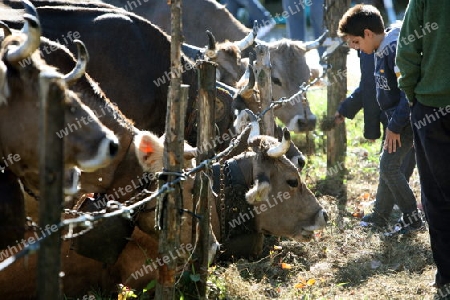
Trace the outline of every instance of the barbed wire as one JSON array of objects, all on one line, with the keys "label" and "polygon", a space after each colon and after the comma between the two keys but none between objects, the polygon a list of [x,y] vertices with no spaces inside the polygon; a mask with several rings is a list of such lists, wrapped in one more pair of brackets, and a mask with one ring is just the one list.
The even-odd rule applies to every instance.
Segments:
[{"label": "barbed wire", "polygon": [[[231,152],[241,144],[242,137],[246,135],[251,129],[252,124],[247,124],[240,134],[230,141],[229,146],[225,149],[211,158],[204,160],[193,168],[176,174],[177,178],[169,182],[164,183],[157,191],[151,191],[144,189],[123,203],[113,200],[107,202],[105,208],[99,211],[91,212],[83,212],[73,209],[64,209],[63,213],[67,215],[74,215],[78,217],[62,220],[57,226],[57,230],[26,246],[17,253],[5,259],[0,265],[0,271],[1,271],[22,257],[35,252],[40,248],[40,244],[48,237],[62,229],[67,227],[67,233],[62,237],[64,240],[78,237],[94,229],[96,222],[108,218],[119,216],[131,220],[134,213],[138,212],[141,207],[153,200],[155,200],[174,190],[174,186],[180,183],[188,177],[211,167],[214,163],[219,162],[223,159],[228,157]],[[288,98],[284,98],[274,101],[260,113],[255,115],[259,124],[262,120],[263,116],[270,110],[283,105],[296,101],[297,97],[303,98],[308,89],[325,76],[325,69],[323,74],[312,81],[308,84],[304,83],[300,86],[299,91],[295,94]],[[81,231],[74,233],[75,227],[83,227]],[[164,172],[160,172],[159,174],[164,174]]]}]

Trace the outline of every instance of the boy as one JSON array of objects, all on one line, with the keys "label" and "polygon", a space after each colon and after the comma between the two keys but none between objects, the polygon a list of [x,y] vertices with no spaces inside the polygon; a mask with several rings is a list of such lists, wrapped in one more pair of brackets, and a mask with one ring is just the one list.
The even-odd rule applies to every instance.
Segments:
[{"label": "boy", "polygon": [[384,137],[383,149],[380,159],[380,175],[375,204],[373,213],[363,217],[362,221],[374,224],[379,227],[384,227],[388,225],[389,218],[395,202],[402,212],[402,216],[398,222],[400,233],[408,233],[422,228],[423,224],[420,214],[417,209],[416,199],[404,175],[401,171],[401,165],[406,155],[410,151],[413,141],[412,129],[409,120],[409,107],[404,93],[398,88],[397,81],[398,70],[395,64],[395,55],[400,27],[395,27],[385,30],[381,13],[372,5],[356,5],[348,10],[340,20],[338,30],[338,35],[345,39],[350,47],[368,54],[374,53],[375,61],[376,98],[381,110],[385,115],[388,121]]},{"label": "boy", "polygon": [[[371,142],[381,137],[380,127],[380,123],[383,125],[384,133],[389,121],[386,118],[386,114],[382,112],[376,99],[376,87],[374,74],[375,62],[374,54],[367,54],[358,50],[358,55],[360,59],[360,66],[361,76],[359,86],[346,98],[341,102],[335,114],[335,123],[338,124],[344,122],[345,118],[353,119],[358,112],[363,108],[364,118],[364,137]],[[405,175],[406,180],[408,181],[412,174],[416,165],[414,148],[412,147],[402,162],[401,170]]]}]

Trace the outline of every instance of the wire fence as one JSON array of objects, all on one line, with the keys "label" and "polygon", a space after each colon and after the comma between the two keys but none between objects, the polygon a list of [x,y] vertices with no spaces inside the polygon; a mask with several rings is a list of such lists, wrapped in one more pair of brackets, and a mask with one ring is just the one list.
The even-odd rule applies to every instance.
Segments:
[{"label": "wire fence", "polygon": [[[248,124],[241,133],[231,140],[229,146],[225,149],[211,158],[201,162],[195,167],[186,171],[175,174],[177,178],[164,184],[157,191],[152,191],[144,189],[123,203],[115,200],[108,201],[104,209],[93,212],[83,212],[72,209],[64,209],[63,213],[67,215],[72,215],[77,217],[62,220],[59,224],[51,225],[58,228],[45,235],[33,243],[28,244],[15,254],[10,256],[0,263],[0,271],[5,269],[17,260],[29,254],[36,252],[40,247],[41,242],[56,232],[67,227],[67,233],[61,238],[66,239],[72,239],[80,236],[94,229],[96,223],[100,220],[117,216],[121,216],[127,219],[132,220],[134,214],[140,210],[146,204],[158,199],[166,194],[170,193],[175,185],[179,184],[188,177],[211,167],[214,163],[223,161],[229,157],[230,153],[242,143],[242,137],[246,135],[251,129],[252,124]],[[308,84],[304,84],[299,88],[299,92],[293,95],[289,99],[284,98],[274,101],[259,114],[255,115],[259,124],[264,115],[270,110],[283,105],[291,104],[299,99],[306,100],[306,93],[309,88],[324,77],[326,72],[323,72],[322,76],[316,78]],[[157,177],[168,173],[160,172]],[[75,228],[81,228],[81,230],[75,233]]]}]

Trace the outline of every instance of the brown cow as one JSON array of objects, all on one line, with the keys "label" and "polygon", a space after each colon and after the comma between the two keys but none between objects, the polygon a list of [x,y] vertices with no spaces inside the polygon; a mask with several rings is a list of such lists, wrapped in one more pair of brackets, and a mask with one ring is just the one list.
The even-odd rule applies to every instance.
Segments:
[{"label": "brown cow", "polygon": [[[223,163],[225,175],[225,210],[219,210],[220,205],[212,204],[212,222],[214,233],[225,247],[225,256],[257,256],[261,254],[264,237],[264,233],[287,237],[302,241],[310,239],[314,230],[319,230],[325,227],[328,218],[326,213],[312,193],[301,180],[297,167],[284,155],[290,147],[290,138],[289,131],[284,130],[282,143],[273,137],[259,135],[259,124],[252,123],[253,129],[248,139],[248,143],[253,150],[239,155]],[[221,166],[217,164],[213,166],[214,182],[214,192],[219,192]],[[146,152],[139,151],[144,168],[149,161],[151,166],[153,151]],[[154,217],[140,218],[149,224],[140,224],[141,228],[154,228]],[[153,147],[138,147],[142,149],[156,149],[157,145],[153,143]],[[220,218],[225,218],[226,222],[219,223]],[[143,213],[152,215],[153,211]],[[246,244],[245,240],[252,241]]]},{"label": "brown cow", "polygon": [[[72,240],[63,240],[61,253],[62,269],[64,273],[63,284],[65,295],[71,297],[82,297],[94,288],[100,288],[106,293],[117,291],[117,284],[121,283],[135,290],[141,290],[152,280],[158,278],[157,267],[163,263],[164,258],[158,260],[158,233],[151,227],[152,235],[148,235],[136,227],[127,244],[115,263],[111,264],[102,264],[95,260],[87,258],[76,253],[73,249]],[[0,294],[9,299],[36,299],[36,255],[30,255],[25,259],[20,259],[4,270],[0,272]],[[139,132],[134,143],[141,162],[146,161],[145,169],[150,172],[156,172],[162,170],[162,155],[164,140],[148,132]],[[189,257],[193,248],[191,234],[191,216],[185,216],[182,229],[181,244],[179,249],[175,249],[171,255],[183,262]],[[22,241],[0,252],[0,262],[21,250],[24,244]],[[29,242],[29,238],[39,239],[40,229],[29,227],[24,240]],[[215,236],[211,235],[211,244],[210,261],[218,247]],[[36,219],[36,203],[28,201],[28,213]],[[193,149],[186,144],[186,166],[190,165],[188,159],[193,156]],[[137,222],[146,225],[150,222],[143,222],[143,217],[148,218],[149,214],[143,213]],[[144,157],[142,150],[152,151]],[[155,206],[152,201],[148,207]]]},{"label": "brown cow", "polygon": [[[9,168],[18,176],[25,176],[31,173],[38,174],[38,144],[39,114],[37,110],[39,106],[38,89],[39,91],[38,77],[43,76],[64,78],[65,77],[43,62],[37,49],[40,43],[40,29],[39,22],[32,7],[27,7],[27,12],[25,16],[26,24],[23,30],[27,35],[9,35],[3,40],[0,52],[2,59],[0,63],[0,117],[3,123],[0,127],[1,145],[1,150],[3,154],[2,165]],[[71,91],[63,87],[66,91],[66,101],[65,122],[77,128],[65,136],[65,155],[64,162],[66,166],[78,166],[85,171],[93,171],[108,164],[117,152],[117,139],[111,131],[102,125],[93,112],[79,100],[77,96]],[[68,76],[72,81],[74,76],[79,76],[76,71]],[[83,120],[85,125],[79,123]],[[14,126],[10,124],[18,124]]]},{"label": "brown cow", "polygon": [[[103,295],[113,297],[118,290],[118,284],[122,284],[137,291],[141,291],[151,281],[158,278],[157,267],[162,264],[162,260],[157,258],[158,240],[141,231],[136,227],[125,248],[114,265],[107,265],[92,259],[79,255],[71,248],[72,244],[70,240],[62,241],[61,256],[61,271],[65,273],[62,278],[64,296],[71,298],[88,299],[88,292],[101,290]],[[24,300],[37,299],[37,277],[37,255],[33,253],[21,258],[0,272],[0,295],[5,299]],[[189,242],[180,245],[180,249],[174,249],[172,257],[183,258],[192,251],[193,244]],[[23,249],[23,244],[17,244],[0,252],[0,262]],[[23,240],[27,241],[31,238],[38,240],[40,230],[29,228]]]},{"label": "brown cow", "polygon": [[[267,136],[258,136],[256,132],[251,132],[248,144],[253,146],[254,151],[242,154],[226,162],[227,172],[230,176],[226,176],[226,210],[222,211],[215,209],[221,205],[212,204],[212,224],[216,235],[221,236],[222,231],[219,225],[219,218],[223,215],[226,219],[225,237],[221,237],[226,252],[221,256],[257,256],[261,252],[263,233],[285,236],[300,240],[309,240],[313,231],[324,227],[327,219],[326,214],[312,194],[302,182],[295,166],[283,155],[289,147],[289,135],[285,131],[285,139],[281,143]],[[70,249],[70,241],[63,241],[62,261],[64,274],[64,291],[67,296],[83,296],[93,287],[99,286],[106,291],[111,291],[116,283],[122,283],[132,288],[139,290],[158,276],[156,270],[162,263],[163,259],[157,257],[158,241],[156,232],[149,236],[135,227],[132,237],[114,265],[105,266],[88,258],[80,256]],[[33,254],[28,259],[28,267],[25,259],[21,259],[0,273],[0,289],[5,297],[17,299],[26,299],[33,298],[35,294],[35,258]],[[141,132],[134,143],[138,155],[146,170],[152,172],[160,170],[160,154],[163,148],[163,141],[151,134]],[[173,257],[183,257],[192,251],[191,236],[192,216],[184,216],[182,243],[179,249],[174,249]],[[142,228],[148,227],[153,231],[154,213],[143,211],[142,217],[137,221]],[[192,203],[189,197],[185,197],[185,207],[192,210]],[[6,252],[1,252],[2,260],[15,249],[11,248]],[[214,175],[218,174],[218,164],[214,168]],[[150,203],[147,208],[151,209],[155,203]],[[216,247],[216,242],[212,240],[212,248]],[[217,192],[217,178],[214,183]],[[189,187],[185,187],[185,191],[189,193]],[[33,232],[29,232],[28,237],[33,236]],[[282,219],[273,216],[283,215]]]},{"label": "brown cow", "polygon": [[[113,101],[117,102],[124,113],[131,118],[134,113],[132,102],[136,101],[147,104],[140,109],[153,117],[144,119],[136,114],[134,119],[139,127],[160,134],[164,131],[159,124],[163,124],[164,120],[161,116],[166,115],[154,107],[154,95],[160,98],[167,95],[165,78],[169,71],[168,49],[157,55],[157,50],[162,47],[161,36],[149,23],[136,19],[136,14],[149,18],[145,13],[160,11],[165,13],[160,16],[166,18],[170,29],[170,9],[165,1],[142,2],[129,12],[117,9],[111,9],[110,5],[82,2],[77,4],[75,0],[60,0],[56,1],[36,0],[34,2],[42,15],[46,17],[43,25],[46,36],[53,39],[60,39],[70,32],[76,31],[81,35],[95,58],[90,70]],[[304,43],[299,41],[282,40],[268,44],[271,55],[273,92],[273,98],[289,97],[294,94],[303,83],[309,81],[310,72],[304,53],[318,46],[317,42]],[[219,65],[218,72],[220,80],[228,81],[229,84],[239,79],[245,69],[245,61],[240,59],[242,49],[238,44],[249,45],[240,41],[253,31],[244,27],[246,31],[241,31],[241,36],[237,39],[230,36],[230,40],[240,42],[229,42],[217,46],[218,52],[215,60]],[[191,3],[187,6],[183,15],[196,20],[184,23],[184,28],[189,27],[189,31],[204,38],[203,46],[206,42],[206,36],[198,33],[210,29],[216,35],[225,32],[222,28],[224,24],[233,27],[233,20],[237,22],[222,6],[217,13],[206,13],[216,16],[228,16],[227,22],[218,22],[218,18],[198,18],[198,14],[190,14],[190,10],[202,9],[212,9],[211,5],[218,6],[210,1],[194,0],[199,3]],[[304,108],[301,101],[277,110],[275,114],[289,129],[297,132],[313,129],[317,120],[308,107]],[[114,39],[106,37],[111,26],[117,26],[123,29],[130,29],[129,33]],[[90,30],[93,25],[92,18],[104,38],[103,43],[98,43],[98,37]],[[191,84],[191,91],[195,91],[192,80],[190,69],[183,73],[185,82]],[[135,47],[123,49],[119,41],[126,36],[127,42],[135,43]],[[114,65],[117,70],[114,76],[105,71],[106,66],[112,65],[110,61],[115,61]],[[8,21],[17,22],[8,10],[4,19]],[[195,28],[197,20],[202,22],[206,19],[214,28],[200,24]],[[125,65],[122,61],[124,57],[134,57]],[[4,3],[16,7],[14,0],[9,0]],[[167,28],[150,18],[149,20],[167,30]],[[102,49],[116,49],[116,52],[106,52]],[[155,41],[149,46],[142,41]],[[148,58],[143,58],[144,53],[152,53]],[[135,71],[130,74],[125,71],[131,68]],[[139,100],[142,95],[147,95],[145,100]],[[148,82],[154,82],[158,87],[153,86]],[[120,78],[120,84],[113,83]],[[190,93],[190,101],[195,97]],[[120,77],[120,73],[129,75]],[[187,136],[188,141],[192,142],[191,138]],[[138,39],[135,34],[142,35]],[[140,72],[146,72],[144,77]],[[124,88],[118,89],[118,85]]]},{"label": "brown cow", "polygon": [[[214,0],[191,0],[183,5],[183,14],[182,18],[184,39],[187,43],[201,47],[205,46],[205,36],[198,34],[209,30],[214,33],[218,41],[221,42],[228,40],[234,41],[243,39],[251,30],[240,23],[225,7]],[[137,0],[133,1],[123,0],[104,0],[103,2],[110,4],[142,16],[159,26],[166,32],[171,32],[170,15],[170,6],[164,1],[142,1]]]},{"label": "brown cow", "polygon": [[[218,42],[216,58],[214,59],[218,64],[219,75],[216,79],[233,86],[245,71],[246,60],[241,62],[241,53],[244,49],[237,46],[251,33],[252,29],[247,28],[234,18],[224,6],[219,4],[214,0],[190,0],[188,5],[183,5],[183,35],[186,43],[201,47],[206,44],[206,36],[202,34],[208,30],[212,32]],[[310,42],[294,41],[286,39],[268,43],[258,40],[257,44],[266,44],[269,48],[272,70],[273,98],[277,100],[283,97],[289,97],[296,93],[301,85],[308,82],[311,76],[309,67],[305,57],[305,53],[318,47],[323,40],[319,38],[317,41]],[[103,2],[114,5],[136,14],[144,17],[170,34],[170,6],[164,1],[152,1],[104,0]],[[291,131],[300,132],[314,129],[316,122],[316,116],[310,111],[309,107],[303,107],[303,103],[299,102],[279,109],[274,113]],[[197,17],[199,16],[214,16],[212,17]]]}]

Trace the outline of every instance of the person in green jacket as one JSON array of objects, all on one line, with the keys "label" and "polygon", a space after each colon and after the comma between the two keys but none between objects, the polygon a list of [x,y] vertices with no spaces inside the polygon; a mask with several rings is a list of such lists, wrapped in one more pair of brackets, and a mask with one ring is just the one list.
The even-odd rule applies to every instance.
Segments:
[{"label": "person in green jacket", "polygon": [[396,58],[396,64],[400,70],[399,87],[404,91],[411,106],[411,121],[414,132],[414,140],[417,163],[421,185],[421,199],[426,218],[429,225],[430,242],[434,260],[437,267],[435,285],[439,288],[437,298],[442,299],[450,299],[450,167],[449,159],[450,149],[450,22],[449,14],[450,10],[450,0],[411,0],[407,8],[399,37]]}]

